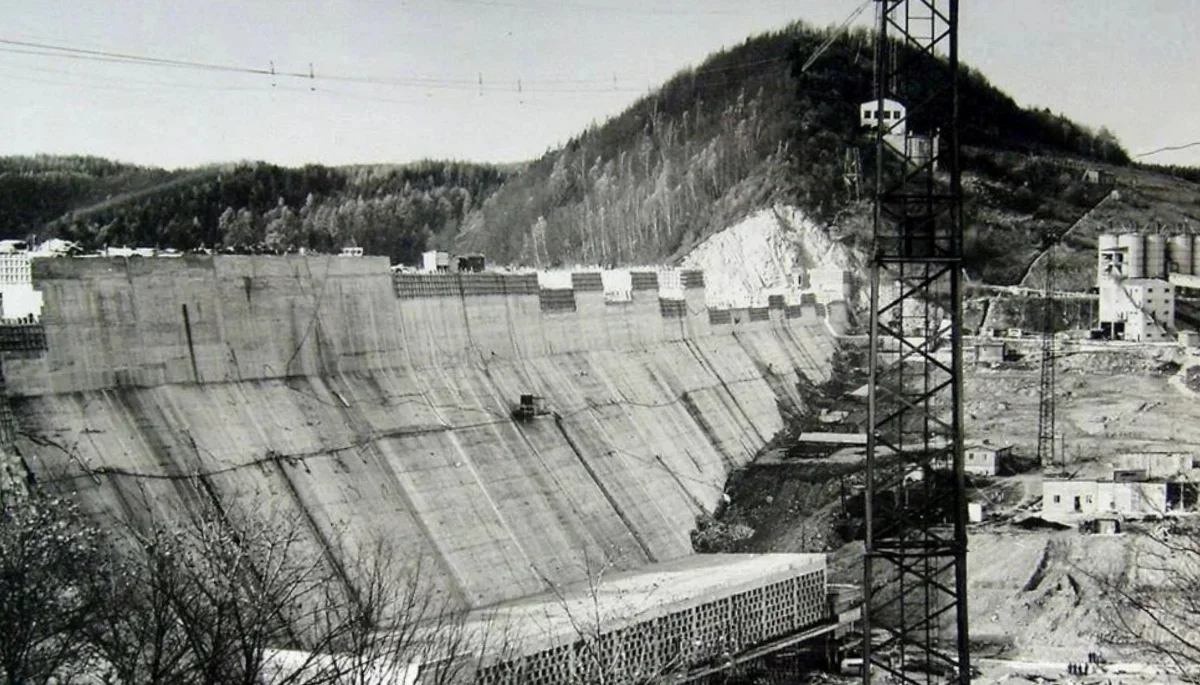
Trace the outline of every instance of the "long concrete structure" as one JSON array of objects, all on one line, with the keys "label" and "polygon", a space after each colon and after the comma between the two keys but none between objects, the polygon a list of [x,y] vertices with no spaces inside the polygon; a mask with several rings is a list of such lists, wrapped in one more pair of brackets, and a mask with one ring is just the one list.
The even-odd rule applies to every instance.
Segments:
[{"label": "long concrete structure", "polygon": [[651,682],[681,682],[695,665],[726,660],[775,638],[818,627],[835,628],[839,617],[831,615],[826,588],[826,559],[822,554],[704,554],[671,561],[639,572],[625,573],[507,603],[471,614],[463,632],[475,639],[511,626],[498,650],[490,654],[485,646],[470,651],[479,656],[472,681],[479,685],[568,685],[581,682],[628,684]]},{"label": "long concrete structure", "polygon": [[[34,261],[33,282],[44,295],[43,324],[0,335],[6,395],[0,409],[0,432],[39,480],[75,490],[95,513],[138,521],[186,515],[211,502],[226,511],[269,512],[303,523],[308,543],[335,561],[381,537],[404,559],[419,560],[431,586],[464,608],[485,606],[542,592],[549,584],[579,581],[591,563],[627,570],[687,556],[696,515],[717,505],[729,470],[746,463],[782,427],[781,408],[803,406],[800,388],[827,380],[834,341],[822,311],[814,304],[780,302],[760,311],[707,311],[700,272],[683,272],[683,299],[660,299],[653,272],[634,272],[630,300],[609,300],[592,275],[581,275],[574,288],[549,294],[537,287],[536,274],[393,275],[382,258],[189,256],[179,259],[50,259]],[[546,397],[553,415],[528,423],[513,422],[510,411],[524,392]]]}]

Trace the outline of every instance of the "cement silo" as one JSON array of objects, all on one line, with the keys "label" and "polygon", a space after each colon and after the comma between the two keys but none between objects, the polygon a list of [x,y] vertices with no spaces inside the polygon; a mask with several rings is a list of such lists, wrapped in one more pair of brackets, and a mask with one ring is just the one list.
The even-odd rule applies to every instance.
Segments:
[{"label": "cement silo", "polygon": [[1155,279],[1165,279],[1167,274],[1166,267],[1167,239],[1163,234],[1155,233],[1144,236],[1145,258],[1145,277]]},{"label": "cement silo", "polygon": [[1169,237],[1168,242],[1168,272],[1173,273],[1191,274],[1194,272],[1193,265],[1193,236],[1186,234],[1177,234]]},{"label": "cement silo", "polygon": [[1193,240],[1192,259],[1192,269],[1191,273],[1194,275],[1200,275],[1200,234],[1192,236]]},{"label": "cement silo", "polygon": [[1124,276],[1128,278],[1143,278],[1145,273],[1145,262],[1144,239],[1143,235],[1136,233],[1126,233],[1118,236],[1118,246],[1125,249],[1125,257]]}]

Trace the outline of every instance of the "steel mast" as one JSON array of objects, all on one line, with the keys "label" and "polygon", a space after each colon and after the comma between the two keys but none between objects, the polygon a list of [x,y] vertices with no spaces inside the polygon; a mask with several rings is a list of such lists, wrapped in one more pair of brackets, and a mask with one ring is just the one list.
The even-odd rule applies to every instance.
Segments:
[{"label": "steel mast", "polygon": [[963,233],[958,128],[958,0],[877,0],[875,98],[861,109],[875,129],[875,193],[871,290],[869,411],[864,580],[864,683],[870,684],[873,672],[887,673],[902,683],[970,682],[966,593],[967,512],[963,463],[962,387],[962,280]]}]

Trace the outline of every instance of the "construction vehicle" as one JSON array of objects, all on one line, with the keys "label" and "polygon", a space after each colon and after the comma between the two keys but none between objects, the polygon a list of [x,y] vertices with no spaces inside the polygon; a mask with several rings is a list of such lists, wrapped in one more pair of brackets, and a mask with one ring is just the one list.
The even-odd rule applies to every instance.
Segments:
[{"label": "construction vehicle", "polygon": [[513,411],[513,418],[518,421],[531,421],[539,417],[549,416],[552,412],[549,410],[546,398],[532,394],[522,394],[518,405]]}]

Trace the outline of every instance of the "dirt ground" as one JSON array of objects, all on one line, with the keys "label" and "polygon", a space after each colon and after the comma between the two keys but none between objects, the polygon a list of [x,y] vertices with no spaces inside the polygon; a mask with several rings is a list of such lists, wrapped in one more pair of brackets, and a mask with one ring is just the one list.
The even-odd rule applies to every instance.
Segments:
[{"label": "dirt ground", "polygon": [[[1058,363],[1056,405],[1057,431],[1062,437],[1059,449],[1065,444],[1066,467],[1110,458],[1121,452],[1200,449],[1200,408],[1182,386],[1180,371],[1200,362],[1174,346],[1157,346],[1141,350],[1128,346],[1097,352],[1097,345],[1066,346]],[[987,438],[998,444],[1014,443],[1019,453],[1036,454],[1038,407],[1039,369],[1035,360],[1037,351],[1030,346],[1026,348],[1028,362],[994,368],[976,367],[969,370],[964,380],[964,416],[967,438]]]},{"label": "dirt ground", "polygon": [[[1117,607],[1104,579],[1146,579],[1142,559],[1149,539],[1132,528],[1119,535],[1087,535],[1075,530],[1024,530],[1012,524],[1014,511],[1036,512],[1040,502],[1042,473],[1035,471],[997,480],[972,495],[991,504],[989,521],[971,526],[968,559],[968,601],[973,658],[982,675],[977,682],[1170,683],[1152,655],[1128,645],[1113,618]],[[1188,370],[1200,377],[1200,356],[1173,346],[1107,346],[1083,344],[1064,348],[1058,367],[1057,430],[1065,439],[1065,462],[1047,467],[1046,472],[1089,475],[1103,471],[1104,464],[1119,453],[1134,451],[1200,451],[1200,395],[1187,387]],[[802,478],[779,477],[785,472],[774,470],[749,479],[742,503],[758,507],[761,529],[744,551],[777,552],[829,550],[831,581],[861,582],[862,542],[839,545],[837,536],[826,536],[840,491],[835,483],[798,483]],[[1035,360],[996,367],[970,367],[964,382],[964,415],[968,438],[1015,445],[1017,453],[1031,456],[1036,452],[1039,369]],[[1099,652],[1111,663],[1083,675],[1068,675],[1067,663],[1086,663],[1088,652]],[[1026,359],[1036,360],[1036,347],[1026,349]],[[1186,561],[1200,566],[1200,557]]]}]

